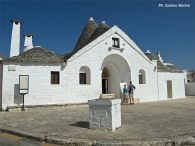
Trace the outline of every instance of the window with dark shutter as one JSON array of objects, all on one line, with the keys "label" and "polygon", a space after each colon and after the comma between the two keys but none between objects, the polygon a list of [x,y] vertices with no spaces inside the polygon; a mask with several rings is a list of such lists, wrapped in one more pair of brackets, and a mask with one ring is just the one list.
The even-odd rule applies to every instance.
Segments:
[{"label": "window with dark shutter", "polygon": [[59,84],[59,72],[51,71],[51,84]]},{"label": "window with dark shutter", "polygon": [[143,79],[142,75],[139,75],[139,84],[143,84]]},{"label": "window with dark shutter", "polygon": [[117,38],[112,38],[112,46],[118,48],[119,48],[119,39]]},{"label": "window with dark shutter", "polygon": [[86,84],[86,73],[79,73],[80,83],[81,84]]},{"label": "window with dark shutter", "polygon": [[140,70],[139,71],[139,76],[138,74],[139,80],[139,84],[146,84],[146,75],[144,70],[142,69]]}]

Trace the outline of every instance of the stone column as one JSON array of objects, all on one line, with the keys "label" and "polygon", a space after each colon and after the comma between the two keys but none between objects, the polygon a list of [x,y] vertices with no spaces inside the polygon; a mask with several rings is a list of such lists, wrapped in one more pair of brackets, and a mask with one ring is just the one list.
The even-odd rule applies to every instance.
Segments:
[{"label": "stone column", "polygon": [[89,106],[89,123],[90,129],[110,130],[115,130],[115,129],[120,127],[121,125],[121,99],[97,99],[93,100],[89,100],[88,102]]}]

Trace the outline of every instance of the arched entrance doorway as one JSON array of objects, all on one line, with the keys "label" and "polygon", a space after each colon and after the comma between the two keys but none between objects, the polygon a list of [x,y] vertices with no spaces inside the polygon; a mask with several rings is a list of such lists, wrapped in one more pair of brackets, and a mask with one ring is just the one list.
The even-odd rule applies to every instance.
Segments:
[{"label": "arched entrance doorway", "polygon": [[130,68],[126,60],[121,56],[116,54],[112,54],[112,55],[107,56],[103,61],[101,68],[102,72],[101,77],[102,75],[102,94],[107,94],[114,93],[115,97],[116,98],[120,98],[121,90],[120,83],[123,79],[123,81],[128,83],[131,79]]},{"label": "arched entrance doorway", "polygon": [[102,94],[108,94],[108,79],[110,76],[110,74],[107,68],[105,67],[104,66],[102,73]]}]

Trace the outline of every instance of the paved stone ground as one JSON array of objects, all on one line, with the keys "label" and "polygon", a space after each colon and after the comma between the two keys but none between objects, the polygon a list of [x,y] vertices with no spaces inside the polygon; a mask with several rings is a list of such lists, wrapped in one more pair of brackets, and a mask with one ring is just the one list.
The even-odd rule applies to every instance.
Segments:
[{"label": "paved stone ground", "polygon": [[23,112],[0,112],[0,130],[8,132],[33,139],[47,141],[45,142],[51,143],[68,145],[93,145],[102,146],[113,145],[117,146],[134,145],[165,145],[169,146],[174,145],[195,145],[195,96],[178,99],[173,99],[164,101],[141,103],[133,105],[122,105],[121,113],[122,115],[122,126],[118,129],[114,131],[107,131],[93,130],[89,129],[89,121],[88,108],[81,108],[66,110],[47,110]]},{"label": "paved stone ground", "polygon": [[0,146],[60,146],[58,145],[45,143],[45,142],[32,141],[28,139],[16,136],[11,134],[6,133],[2,133],[0,130]]}]

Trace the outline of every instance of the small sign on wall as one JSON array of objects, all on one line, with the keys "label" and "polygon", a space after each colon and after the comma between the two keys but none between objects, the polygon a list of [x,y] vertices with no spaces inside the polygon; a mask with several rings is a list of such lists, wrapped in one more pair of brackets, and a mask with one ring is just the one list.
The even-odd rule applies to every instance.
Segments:
[{"label": "small sign on wall", "polygon": [[19,75],[19,94],[28,94],[29,86],[29,75]]},{"label": "small sign on wall", "polygon": [[8,71],[16,71],[16,66],[12,65],[10,66],[8,66]]}]

